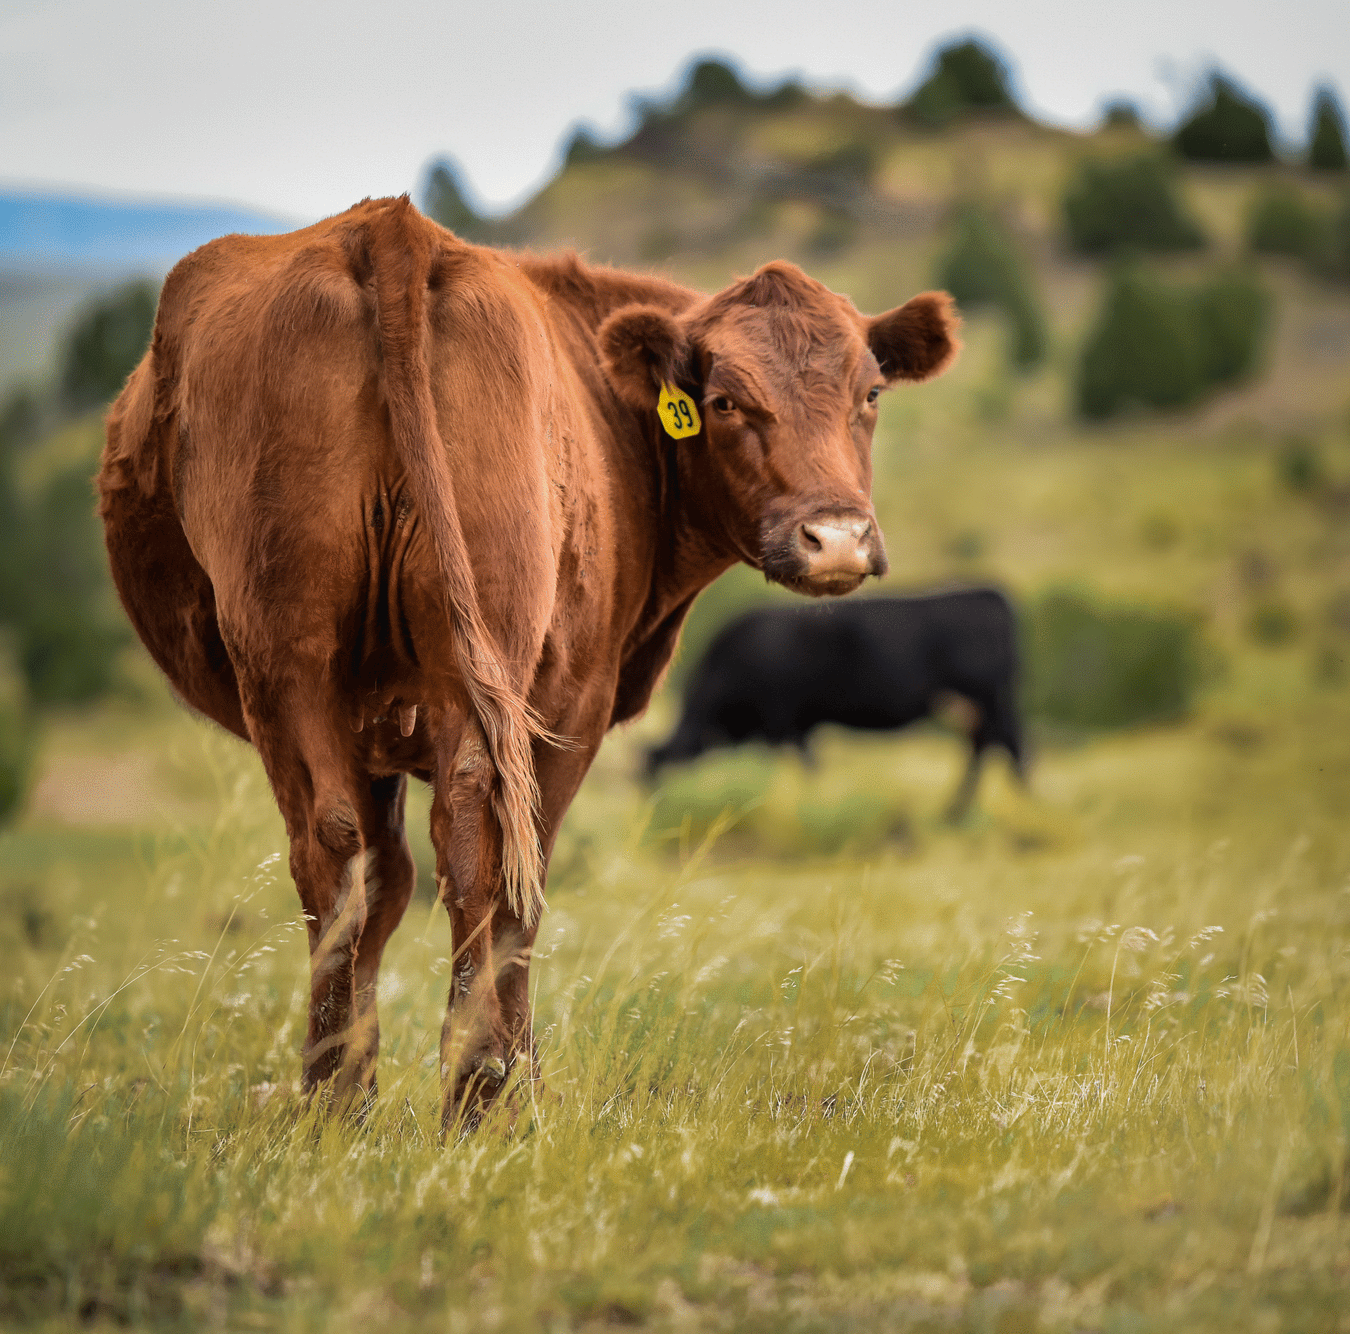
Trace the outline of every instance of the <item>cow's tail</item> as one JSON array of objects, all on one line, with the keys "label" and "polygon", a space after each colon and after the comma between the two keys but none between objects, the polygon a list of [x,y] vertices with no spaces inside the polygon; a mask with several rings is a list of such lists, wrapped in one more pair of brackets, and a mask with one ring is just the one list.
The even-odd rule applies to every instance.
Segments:
[{"label": "cow's tail", "polygon": [[368,236],[366,248],[374,282],[379,336],[392,439],[430,536],[441,579],[457,662],[494,768],[493,809],[502,833],[502,872],[507,903],[525,924],[533,924],[543,907],[542,864],[537,828],[538,793],[531,742],[545,731],[504,668],[494,639],[483,621],[432,395],[428,351],[427,290],[436,241],[405,197],[395,203]]}]

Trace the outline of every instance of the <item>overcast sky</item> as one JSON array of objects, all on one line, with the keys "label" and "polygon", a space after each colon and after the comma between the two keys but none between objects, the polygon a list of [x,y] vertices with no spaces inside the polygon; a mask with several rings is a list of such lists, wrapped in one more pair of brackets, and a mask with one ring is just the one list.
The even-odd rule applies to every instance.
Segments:
[{"label": "overcast sky", "polygon": [[733,55],[752,79],[764,83],[793,73],[815,88],[846,88],[867,99],[892,102],[919,82],[936,43],[974,30],[991,38],[1009,59],[1023,104],[1048,121],[1081,128],[1094,124],[1104,98],[1128,94],[1161,124],[1173,121],[1204,70],[1217,63],[1269,102],[1286,137],[1304,141],[1312,86],[1328,81],[1345,104],[1350,84],[1350,7],[1345,0],[1034,0],[957,0],[945,5],[868,0],[833,5],[792,0],[684,0],[676,6],[600,0],[569,5],[528,0],[468,4],[415,0],[135,0],[0,0],[0,184],[193,196],[235,201],[305,221],[341,210],[363,196],[417,190],[429,159],[447,153],[459,161],[478,201],[498,209],[517,202],[548,178],[569,129],[584,121],[611,138],[630,126],[629,93],[670,93],[693,55]]}]

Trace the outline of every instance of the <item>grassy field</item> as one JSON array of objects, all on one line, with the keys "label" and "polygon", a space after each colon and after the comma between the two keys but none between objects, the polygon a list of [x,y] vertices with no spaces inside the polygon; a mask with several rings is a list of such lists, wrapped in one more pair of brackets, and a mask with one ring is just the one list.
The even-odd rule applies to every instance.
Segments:
[{"label": "grassy field", "polygon": [[[865,226],[845,253],[810,260],[814,273],[876,311],[929,284],[946,203],[971,189],[998,197],[1032,254],[1052,324],[1048,364],[1031,377],[1008,371],[997,320],[972,318],[962,363],[940,383],[888,397],[877,442],[877,498],[897,587],[995,578],[1023,601],[1067,585],[1112,602],[1178,609],[1202,627],[1206,675],[1193,711],[1176,725],[1099,735],[1039,729],[1029,792],[993,763],[971,816],[955,828],[940,820],[964,756],[940,727],[900,737],[825,736],[815,768],[758,750],[707,758],[648,792],[635,781],[641,751],[673,721],[674,691],[607,744],[562,830],[532,980],[545,1078],[471,1135],[439,1141],[437,1045],[450,971],[450,929],[433,897],[424,793],[409,800],[420,891],[385,957],[380,1100],[363,1122],[324,1120],[296,1091],[308,989],[306,950],[280,822],[253,753],[178,709],[141,655],[127,654],[119,697],[93,710],[46,717],[39,779],[26,813],[0,844],[0,1325],[271,1329],[574,1330],[626,1325],[669,1330],[1350,1331],[1350,347],[1350,298],[1286,263],[1262,265],[1278,316],[1260,377],[1186,417],[1136,417],[1089,431],[1071,422],[1069,380],[1102,273],[1057,248],[1055,200],[1080,141],[1020,124],[976,125],[955,138],[880,139],[882,191],[914,228],[907,240]],[[609,160],[569,170],[531,206],[543,241],[571,236],[629,263],[677,248],[672,270],[709,288],[777,253],[802,256],[820,217],[791,201],[741,232],[730,200],[683,182],[679,208],[646,166]],[[1169,266],[1180,277],[1237,255],[1241,214],[1259,173],[1191,170],[1183,185],[1217,248]],[[739,152],[816,157],[859,132],[844,100],[827,115],[754,124]],[[738,570],[699,603],[686,636],[687,663],[722,617],[772,591]],[[97,450],[98,422],[82,421],[21,460],[23,486]],[[642,237],[677,214],[688,234]]]},{"label": "grassy field", "polygon": [[[26,818],[1,837],[0,1320],[58,1328],[83,1322],[258,1328],[574,1329],[627,1324],[661,1329],[1346,1330],[1350,1283],[1350,698],[1341,668],[1350,556],[1339,489],[1350,468],[1345,420],[1327,411],[1311,421],[1327,480],[1312,492],[1281,480],[1285,434],[1260,420],[1261,389],[1197,421],[1129,425],[1089,436],[1034,426],[1048,383],[1019,384],[993,425],[979,402],[998,330],[976,323],[966,366],[945,385],[892,402],[879,446],[879,489],[895,567],[907,581],[994,572],[1023,594],[1059,581],[1192,608],[1204,619],[1214,665],[1194,716],[1174,728],[1042,739],[1029,794],[993,766],[971,819],[954,829],[938,817],[962,763],[959,744],[936,729],[905,738],[826,737],[816,769],[758,751],[709,758],[648,794],[633,781],[639,750],[671,720],[672,699],[606,745],[561,838],[533,979],[546,1082],[470,1137],[438,1142],[436,1044],[449,974],[449,927],[431,897],[424,799],[411,811],[423,887],[386,956],[380,1101],[364,1124],[320,1121],[296,1092],[307,966],[280,822],[251,752],[181,713],[134,655],[123,702],[48,724],[42,777]],[[1252,609],[1278,597],[1292,613],[1277,643],[1253,637]],[[722,608],[754,590],[733,581]]]}]

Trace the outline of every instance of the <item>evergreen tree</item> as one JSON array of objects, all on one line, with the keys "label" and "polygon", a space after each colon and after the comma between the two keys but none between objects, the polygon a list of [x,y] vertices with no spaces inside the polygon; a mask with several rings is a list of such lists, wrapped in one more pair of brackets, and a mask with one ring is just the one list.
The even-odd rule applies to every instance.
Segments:
[{"label": "evergreen tree", "polygon": [[933,71],[903,108],[917,121],[929,127],[940,127],[958,115],[969,110],[1016,111],[1016,104],[1008,88],[1007,65],[998,54],[982,42],[972,39],[941,49],[938,53]]},{"label": "evergreen tree", "polygon": [[688,72],[683,90],[671,109],[676,114],[689,113],[713,106],[749,106],[757,100],[755,95],[743,82],[735,68],[725,61],[709,58],[694,63]]},{"label": "evergreen tree", "polygon": [[423,193],[422,211],[431,218],[465,240],[480,241],[489,239],[491,228],[489,222],[478,215],[465,198],[459,170],[451,160],[442,158],[432,164]]},{"label": "evergreen tree", "polygon": [[587,127],[579,126],[574,132],[564,152],[564,162],[566,166],[574,166],[598,160],[604,157],[608,151],[595,137]]},{"label": "evergreen tree", "polygon": [[1310,136],[1309,165],[1318,170],[1346,171],[1347,167],[1345,121],[1333,91],[1327,86],[1318,90],[1315,96],[1312,114],[1312,127]]},{"label": "evergreen tree", "polygon": [[118,394],[148,346],[153,329],[158,289],[150,282],[141,280],[129,283],[88,306],[67,337],[60,376],[60,399],[67,410],[77,412],[108,403]]},{"label": "evergreen tree", "polygon": [[1260,163],[1272,161],[1274,156],[1270,140],[1270,114],[1264,107],[1244,94],[1231,80],[1216,72],[1211,75],[1208,101],[1180,126],[1173,138],[1174,145],[1183,156],[1194,161],[1237,163]]}]

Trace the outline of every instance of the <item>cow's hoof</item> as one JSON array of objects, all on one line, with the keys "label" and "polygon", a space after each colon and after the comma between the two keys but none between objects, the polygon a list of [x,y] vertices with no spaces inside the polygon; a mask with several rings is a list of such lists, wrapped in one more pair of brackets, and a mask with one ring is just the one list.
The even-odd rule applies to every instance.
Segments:
[{"label": "cow's hoof", "polygon": [[487,1081],[498,1084],[505,1080],[507,1073],[507,1064],[500,1056],[490,1056],[484,1058],[479,1067],[479,1074]]}]

